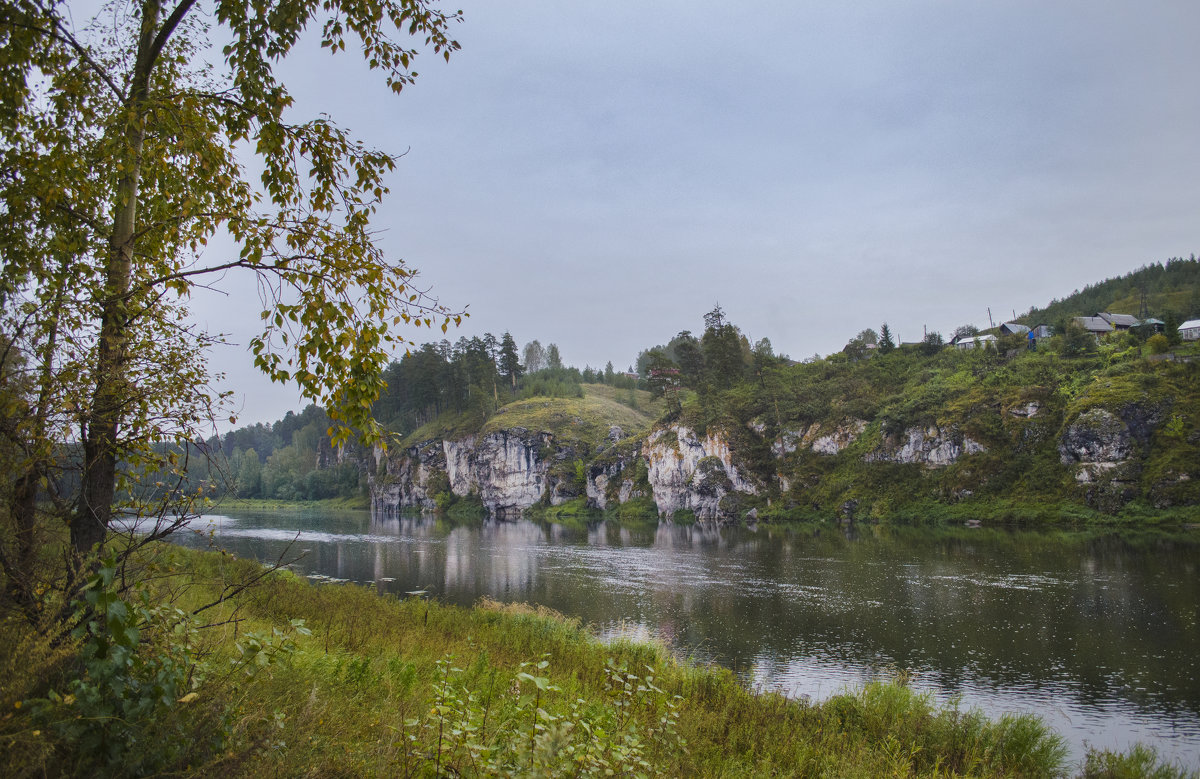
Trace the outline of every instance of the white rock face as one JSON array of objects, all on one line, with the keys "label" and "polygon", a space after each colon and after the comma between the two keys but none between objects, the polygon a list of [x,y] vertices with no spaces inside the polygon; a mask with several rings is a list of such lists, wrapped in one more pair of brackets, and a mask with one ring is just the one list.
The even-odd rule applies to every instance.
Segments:
[{"label": "white rock face", "polygon": [[1123,421],[1107,410],[1097,408],[1082,414],[1066,428],[1060,440],[1058,449],[1062,465],[1074,466],[1074,477],[1077,483],[1084,485],[1109,482],[1124,475],[1127,469],[1120,467],[1127,464],[1133,452],[1133,439],[1129,428]]},{"label": "white rock face", "polygon": [[539,459],[538,449],[542,441],[539,435],[529,436],[517,429],[490,434],[481,441],[474,458],[481,499],[493,514],[518,513],[539,501],[546,486],[548,465]]},{"label": "white rock face", "polygon": [[550,440],[549,434],[528,432],[520,427],[489,434],[477,442],[470,438],[460,442],[445,441],[447,471],[453,493],[463,497],[476,490],[489,513],[501,516],[519,513],[540,500],[546,488],[548,464],[540,459],[538,449]]},{"label": "white rock face", "polygon": [[700,520],[720,518],[720,499],[730,492],[757,494],[757,487],[742,476],[733,464],[728,443],[710,433],[700,440],[690,428],[678,425],[651,433],[643,448],[643,455],[647,461],[649,482],[660,516],[669,517],[677,510],[691,509]]},{"label": "white rock face", "polygon": [[868,454],[864,459],[868,462],[890,462],[910,464],[919,464],[931,468],[945,467],[955,462],[965,455],[985,452],[987,447],[965,436],[960,441],[954,436],[933,426],[924,429],[915,427],[906,430],[899,446],[886,444],[879,449]]},{"label": "white rock face", "polygon": [[472,437],[457,441],[430,441],[407,450],[396,460],[388,463],[389,483],[374,486],[373,503],[380,508],[435,507],[431,478],[442,472],[451,492],[461,498],[476,492],[490,513],[500,516],[517,514],[541,500],[548,484],[548,464],[540,458],[539,451],[552,440],[548,433],[531,433],[521,427],[490,434],[479,439]]},{"label": "white rock face", "polygon": [[[434,508],[436,504],[434,498],[435,487],[430,484],[430,477],[445,470],[445,462],[442,456],[442,450],[437,441],[427,441],[404,450],[398,458],[387,462],[388,477],[383,484],[372,484],[372,508]],[[377,449],[377,457],[384,457],[382,449]]]},{"label": "white rock face", "polygon": [[477,481],[474,477],[472,459],[475,447],[475,437],[469,437],[461,441],[454,441],[446,440],[442,441],[445,457],[445,466],[449,479],[451,492],[460,497],[468,495],[473,487],[477,488]]},{"label": "white rock face", "polygon": [[867,421],[852,419],[823,434],[819,423],[815,423],[801,428],[785,428],[771,446],[773,454],[777,457],[782,457],[802,447],[807,447],[819,454],[831,456],[836,455],[856,441],[867,426]]},{"label": "white rock face", "polygon": [[607,490],[609,479],[607,475],[603,472],[587,480],[586,489],[586,496],[590,504],[602,510],[607,509]]},{"label": "white rock face", "polygon": [[845,424],[840,425],[828,434],[814,438],[811,443],[811,449],[819,454],[832,456],[836,455],[856,441],[858,437],[867,426],[867,422],[860,420],[853,420]]},{"label": "white rock face", "polygon": [[772,443],[771,450],[776,457],[782,457],[797,450],[801,446],[811,442],[812,438],[819,429],[819,425],[813,424],[806,427],[798,428],[786,428],[781,431],[779,438]]}]

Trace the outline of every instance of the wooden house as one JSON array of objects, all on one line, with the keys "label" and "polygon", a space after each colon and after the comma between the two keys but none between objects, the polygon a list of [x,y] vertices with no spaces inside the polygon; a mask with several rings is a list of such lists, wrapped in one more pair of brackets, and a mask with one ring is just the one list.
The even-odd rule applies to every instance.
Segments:
[{"label": "wooden house", "polygon": [[1098,312],[1095,316],[1107,322],[1113,329],[1122,331],[1130,329],[1139,325],[1140,321],[1134,316],[1127,314],[1114,314],[1106,312]]},{"label": "wooden house", "polygon": [[1103,318],[1097,316],[1095,317],[1074,317],[1074,321],[1078,324],[1085,330],[1098,338],[1115,331],[1115,328]]},{"label": "wooden house", "polygon": [[1001,335],[1026,335],[1030,330],[1030,328],[1021,324],[1013,322],[1007,322],[1000,325],[998,329]]},{"label": "wooden house", "polygon": [[997,337],[988,333],[987,335],[971,336],[965,336],[957,339],[952,343],[956,348],[964,350],[979,348],[986,348],[990,343],[994,348],[997,341]]}]

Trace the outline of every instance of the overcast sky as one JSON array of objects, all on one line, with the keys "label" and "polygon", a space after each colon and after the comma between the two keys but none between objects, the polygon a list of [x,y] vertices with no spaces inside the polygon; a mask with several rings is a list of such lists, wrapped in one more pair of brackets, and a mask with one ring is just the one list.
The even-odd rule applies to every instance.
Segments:
[{"label": "overcast sky", "polygon": [[[510,331],[518,342],[557,343],[567,364],[627,367],[640,351],[684,330],[702,331],[702,315],[718,302],[743,332],[797,359],[838,350],[860,330],[887,322],[900,340],[919,340],[925,327],[945,333],[964,323],[987,327],[989,306],[996,323],[1092,283],[1153,262],[1200,252],[1200,45],[1200,3],[1188,0],[1146,2],[979,0],[856,0],[852,2],[464,2],[465,21],[452,31],[464,47],[449,62],[423,55],[417,83],[396,98],[346,54],[333,57],[313,46],[282,67],[302,111],[328,113],[373,146],[405,152],[377,222],[385,249],[413,265],[444,303],[472,314],[449,338]],[[226,347],[213,360],[239,395],[241,423],[276,419],[301,405],[295,391],[257,379],[243,347]],[[197,317],[243,346],[258,320],[253,295],[235,290],[228,298],[204,294],[193,301]]]}]

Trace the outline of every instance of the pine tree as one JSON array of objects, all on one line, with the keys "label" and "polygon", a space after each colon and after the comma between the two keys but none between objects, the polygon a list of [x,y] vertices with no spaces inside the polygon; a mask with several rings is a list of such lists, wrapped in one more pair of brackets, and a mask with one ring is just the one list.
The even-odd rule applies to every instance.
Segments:
[{"label": "pine tree", "polygon": [[888,325],[885,321],[881,327],[879,334],[878,350],[880,354],[887,354],[893,351],[896,347]]},{"label": "pine tree", "polygon": [[515,392],[517,388],[517,381],[522,372],[515,342],[510,333],[505,332],[502,337],[499,359],[499,371],[510,380],[511,388]]}]

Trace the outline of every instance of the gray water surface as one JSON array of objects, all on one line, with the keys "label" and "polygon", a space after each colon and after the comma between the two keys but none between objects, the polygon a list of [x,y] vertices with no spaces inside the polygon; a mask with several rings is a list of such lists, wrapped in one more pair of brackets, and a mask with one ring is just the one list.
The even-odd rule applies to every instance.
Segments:
[{"label": "gray water surface", "polygon": [[819,700],[877,677],[908,673],[917,688],[989,713],[1033,712],[1068,738],[1073,758],[1080,759],[1088,746],[1122,749],[1140,740],[1184,766],[1200,769],[1200,578],[1200,534],[1062,532],[866,527],[848,532],[828,526],[733,528],[661,525],[633,529],[602,522],[576,528],[522,521],[453,525],[431,517],[274,511],[207,516],[183,542],[190,546],[216,545],[263,561],[297,557],[292,569],[314,578],[364,582],[394,596],[422,589],[444,601],[467,605],[482,597],[544,605],[583,620],[604,637],[627,636],[660,639],[680,655],[726,665],[752,686]]}]

